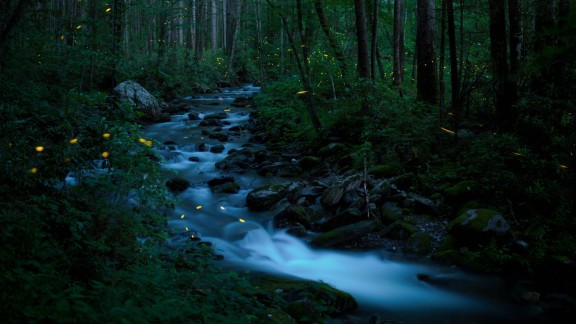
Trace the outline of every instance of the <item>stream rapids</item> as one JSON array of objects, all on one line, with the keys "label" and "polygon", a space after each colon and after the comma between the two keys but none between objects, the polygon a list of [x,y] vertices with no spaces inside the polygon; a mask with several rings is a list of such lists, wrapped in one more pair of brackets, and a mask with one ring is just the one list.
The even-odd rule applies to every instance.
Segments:
[{"label": "stream rapids", "polygon": [[[372,314],[378,314],[383,320],[407,323],[420,323],[521,322],[527,310],[503,302],[509,283],[502,279],[467,273],[455,267],[424,262],[409,261],[400,255],[382,251],[356,252],[312,249],[302,240],[273,227],[270,212],[251,212],[246,206],[246,197],[249,191],[262,185],[288,182],[285,178],[262,177],[253,172],[233,174],[217,169],[215,163],[225,158],[229,150],[247,147],[254,151],[266,148],[262,145],[249,142],[251,134],[244,130],[229,132],[234,126],[241,126],[249,122],[251,108],[230,106],[237,97],[250,97],[259,91],[258,87],[246,86],[217,93],[184,98],[191,111],[198,114],[201,120],[190,120],[188,114],[174,114],[169,122],[146,125],[144,135],[166,145],[156,148],[163,159],[163,167],[190,181],[191,186],[177,196],[178,202],[174,210],[169,211],[168,225],[177,232],[200,236],[202,240],[212,242],[217,253],[223,255],[227,264],[237,268],[255,270],[323,282],[353,295],[359,303],[359,310],[350,316],[365,324]],[[227,142],[209,138],[202,133],[201,121],[208,115],[223,112],[227,114],[221,131],[229,134]],[[213,193],[206,181],[224,176],[233,176],[240,189],[237,194]],[[222,153],[213,153],[208,150],[198,150],[203,146],[209,148],[219,144],[225,145]],[[418,279],[420,273],[435,280],[423,281]]]}]

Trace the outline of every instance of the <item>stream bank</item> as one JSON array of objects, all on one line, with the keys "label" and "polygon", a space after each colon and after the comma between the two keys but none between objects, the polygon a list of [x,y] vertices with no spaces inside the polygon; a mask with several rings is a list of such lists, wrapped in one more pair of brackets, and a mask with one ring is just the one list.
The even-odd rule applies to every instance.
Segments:
[{"label": "stream bank", "polygon": [[169,122],[150,125],[145,128],[145,135],[163,144],[158,149],[165,167],[178,173],[168,184],[178,199],[175,209],[166,212],[170,224],[176,234],[173,240],[201,237],[203,241],[213,242],[215,250],[223,255],[224,261],[235,267],[322,281],[353,295],[361,304],[356,318],[362,321],[375,312],[384,320],[396,320],[408,322],[437,321],[497,320],[512,322],[538,318],[542,311],[528,300],[531,290],[521,285],[510,288],[510,283],[504,280],[470,274],[453,267],[435,264],[428,258],[406,259],[399,251],[409,251],[414,255],[426,255],[438,248],[449,225],[447,221],[420,215],[406,216],[397,206],[403,204],[431,214],[437,212],[437,206],[427,198],[412,194],[403,189],[402,177],[391,179],[357,172],[318,174],[328,160],[342,155],[342,144],[332,143],[319,151],[319,158],[303,156],[294,151],[275,153],[264,145],[267,135],[255,115],[250,98],[259,88],[246,87],[198,97],[187,97],[178,102],[186,113],[174,113]]}]

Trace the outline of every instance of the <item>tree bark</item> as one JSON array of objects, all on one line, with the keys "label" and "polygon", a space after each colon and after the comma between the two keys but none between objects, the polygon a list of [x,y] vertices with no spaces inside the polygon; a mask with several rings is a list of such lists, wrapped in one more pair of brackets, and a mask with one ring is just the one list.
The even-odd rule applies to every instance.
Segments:
[{"label": "tree bark", "polygon": [[354,0],[355,14],[356,29],[357,39],[357,48],[358,56],[357,60],[358,64],[358,73],[361,78],[368,78],[370,77],[368,49],[366,21],[365,4],[365,0]]},{"label": "tree bark", "polygon": [[417,35],[416,42],[417,88],[417,99],[432,104],[438,104],[438,75],[436,65],[435,40],[434,0],[417,0],[417,26],[416,31]]},{"label": "tree bark", "polygon": [[404,0],[394,0],[394,18],[393,41],[393,86],[401,86],[402,82],[404,78],[404,36]]},{"label": "tree bark", "polygon": [[489,0],[490,40],[490,48],[493,77],[493,84],[495,99],[495,108],[498,128],[502,131],[506,131],[510,128],[512,121],[512,103],[510,99],[511,95],[508,91],[508,83],[509,71],[507,59],[506,24],[505,11],[505,0]]},{"label": "tree bark", "polygon": [[378,7],[378,0],[373,0],[373,21],[372,26],[371,43],[370,66],[370,73],[372,80],[376,80],[376,70],[377,48],[377,41],[378,21],[379,17],[378,12],[379,8]]},{"label": "tree bark", "polygon": [[460,111],[460,86],[456,40],[455,25],[455,18],[453,4],[453,0],[446,0],[446,10],[448,26],[448,33],[450,57],[451,93],[451,109],[454,116],[454,128],[456,131],[459,127]]}]

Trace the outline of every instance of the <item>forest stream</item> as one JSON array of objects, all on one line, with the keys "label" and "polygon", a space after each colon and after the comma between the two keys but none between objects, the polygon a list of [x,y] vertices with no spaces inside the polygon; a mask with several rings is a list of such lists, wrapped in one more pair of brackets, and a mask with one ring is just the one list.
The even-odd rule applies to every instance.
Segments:
[{"label": "forest stream", "polygon": [[[372,314],[379,314],[384,321],[417,322],[476,322],[480,321],[517,322],[529,315],[529,309],[505,302],[510,285],[506,280],[464,272],[456,267],[406,259],[400,254],[381,251],[353,252],[310,248],[305,241],[273,227],[271,212],[253,212],[246,207],[246,196],[251,190],[262,185],[303,180],[258,176],[254,170],[238,173],[220,170],[214,165],[225,158],[230,150],[248,148],[254,152],[265,149],[264,145],[250,142],[251,134],[241,126],[249,122],[251,108],[230,106],[236,98],[251,96],[260,89],[251,85],[216,93],[187,97],[182,99],[200,119],[190,120],[188,113],[172,115],[171,121],[147,125],[143,131],[146,136],[164,144],[156,150],[164,157],[163,166],[190,181],[190,187],[177,194],[177,203],[175,209],[167,211],[170,228],[183,235],[172,237],[173,241],[198,236],[204,241],[212,242],[217,253],[224,256],[223,264],[242,269],[248,269],[324,282],[353,295],[361,306],[351,317],[365,323]],[[226,113],[221,131],[227,138],[210,138],[199,125],[207,116]],[[208,185],[207,181],[224,176],[232,176],[241,189],[233,194],[213,192]],[[225,146],[222,152],[211,152],[210,148],[221,144]],[[420,280],[422,274],[434,280]]]}]

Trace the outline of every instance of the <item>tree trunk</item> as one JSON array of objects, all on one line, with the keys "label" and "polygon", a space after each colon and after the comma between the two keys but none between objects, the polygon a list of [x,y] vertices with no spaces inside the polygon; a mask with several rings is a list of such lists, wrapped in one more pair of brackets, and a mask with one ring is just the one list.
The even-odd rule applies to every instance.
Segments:
[{"label": "tree trunk", "polygon": [[328,40],[329,45],[337,60],[339,64],[340,72],[343,79],[346,80],[347,76],[347,66],[345,57],[339,46],[335,36],[332,32],[330,27],[322,4],[322,0],[314,0],[314,4],[317,15],[322,29],[325,35]]},{"label": "tree trunk", "polygon": [[417,25],[416,29],[417,37],[416,42],[417,88],[417,99],[432,104],[438,104],[438,77],[436,65],[435,40],[434,0],[417,0]]},{"label": "tree trunk", "polygon": [[460,117],[460,88],[458,62],[456,43],[455,24],[455,18],[453,4],[453,0],[446,0],[446,10],[448,26],[448,33],[450,57],[451,93],[451,110],[454,116],[454,127],[455,133],[457,136],[457,131],[459,127]]},{"label": "tree trunk", "polygon": [[452,0],[442,0],[441,4],[442,8],[441,13],[440,49],[439,66],[439,118],[440,126],[443,127],[444,125],[445,111],[445,82],[444,78],[445,64],[446,30],[446,12],[447,2]]},{"label": "tree trunk", "polygon": [[373,5],[373,17],[371,45],[370,68],[371,68],[370,72],[372,80],[375,80],[376,76],[376,70],[377,48],[377,41],[378,19],[379,19],[378,12],[379,8],[378,7],[378,0],[374,0]]},{"label": "tree trunk", "polygon": [[507,58],[506,26],[505,9],[505,0],[489,0],[490,40],[490,48],[493,77],[493,85],[495,96],[495,108],[498,128],[502,131],[509,129],[512,121],[512,104],[508,87],[508,80],[509,74]]},{"label": "tree trunk", "polygon": [[518,72],[519,66],[522,54],[522,40],[523,38],[521,26],[521,13],[519,0],[508,0],[509,19],[510,33],[509,31],[510,47],[510,72],[514,77]]},{"label": "tree trunk", "polygon": [[355,12],[356,31],[357,37],[357,48],[358,56],[357,60],[358,64],[358,73],[361,78],[368,78],[370,77],[368,49],[366,21],[365,4],[365,0],[354,0]]},{"label": "tree trunk", "polygon": [[211,41],[212,51],[216,51],[218,46],[217,41],[217,22],[218,24],[217,15],[217,7],[216,0],[212,0],[211,3]]},{"label": "tree trunk", "polygon": [[404,4],[403,0],[394,0],[394,18],[393,41],[393,86],[401,86],[402,82],[404,78],[404,46]]}]

